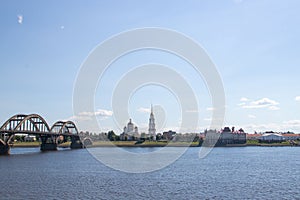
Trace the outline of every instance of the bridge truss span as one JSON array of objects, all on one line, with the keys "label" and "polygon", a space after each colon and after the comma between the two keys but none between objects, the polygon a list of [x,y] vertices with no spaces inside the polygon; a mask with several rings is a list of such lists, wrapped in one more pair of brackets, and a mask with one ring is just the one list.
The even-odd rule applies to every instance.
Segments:
[{"label": "bridge truss span", "polygon": [[56,121],[58,122],[54,123],[50,130],[50,132],[51,132],[59,134],[63,134],[78,135],[79,133],[77,128],[74,122],[70,121],[65,121],[67,122],[61,121]]},{"label": "bridge truss span", "polygon": [[69,141],[71,142],[70,147],[73,149],[83,148],[83,145],[80,139],[78,130],[74,122],[70,121],[58,121],[50,128],[44,118],[37,114],[23,115],[25,114],[18,114],[9,118],[0,128],[0,155],[5,155],[9,154],[10,147],[15,134],[25,134],[38,136],[41,142],[41,150],[44,151],[53,150],[57,150],[57,146],[59,142],[63,143]]},{"label": "bridge truss span", "polygon": [[50,129],[47,123],[44,119],[44,118],[39,115],[35,114],[26,115],[22,114],[17,114],[19,115],[15,115],[10,118],[1,126],[0,131],[0,132],[5,133],[24,133],[28,134],[33,133],[46,133],[50,132]]}]

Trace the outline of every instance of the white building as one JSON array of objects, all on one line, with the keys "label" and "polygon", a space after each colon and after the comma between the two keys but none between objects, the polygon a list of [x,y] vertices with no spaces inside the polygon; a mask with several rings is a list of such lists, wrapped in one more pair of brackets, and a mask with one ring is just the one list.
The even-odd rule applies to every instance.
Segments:
[{"label": "white building", "polygon": [[243,129],[239,129],[237,132],[233,126],[231,130],[229,127],[225,127],[225,128],[220,131],[222,132],[218,132],[215,130],[206,130],[204,134],[205,134],[205,140],[207,141],[206,144],[214,145],[219,146],[224,146],[234,144],[245,144],[246,142],[246,134]]},{"label": "white building", "polygon": [[139,136],[138,127],[133,124],[131,119],[130,119],[127,125],[127,126],[124,127],[123,132],[124,133],[120,134],[120,139],[123,140],[132,140],[134,138],[138,138]]},{"label": "white building", "polygon": [[283,134],[282,136],[287,140],[295,140],[300,139],[300,134]]},{"label": "white building", "polygon": [[151,111],[149,121],[149,127],[148,132],[150,139],[154,140],[154,141],[156,140],[156,136],[155,121],[153,112],[153,108],[151,104]]},{"label": "white building", "polygon": [[281,134],[277,133],[266,133],[262,135],[259,138],[260,141],[263,142],[280,142],[285,141],[285,139]]}]

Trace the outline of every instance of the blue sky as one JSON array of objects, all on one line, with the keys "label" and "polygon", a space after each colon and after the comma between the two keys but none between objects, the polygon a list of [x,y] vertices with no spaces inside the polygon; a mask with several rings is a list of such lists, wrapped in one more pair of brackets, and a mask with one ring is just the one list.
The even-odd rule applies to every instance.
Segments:
[{"label": "blue sky", "polygon": [[[192,38],[202,46],[215,64],[222,78],[226,96],[226,115],[224,125],[243,127],[247,132],[271,130],[300,132],[300,85],[298,81],[300,70],[300,38],[300,2],[296,0],[279,1],[263,0],[185,1],[33,1],[14,1],[2,0],[0,4],[0,24],[1,28],[0,47],[0,88],[2,93],[0,101],[0,122],[3,122],[11,116],[18,113],[39,113],[51,124],[60,119],[83,120],[73,114],[72,99],[74,83],[82,63],[96,46],[111,36],[130,29],[148,27],[160,27],[178,31]],[[88,116],[84,119],[85,123],[79,129],[99,132],[114,129],[117,133],[121,127],[114,125],[113,114],[110,99],[112,90],[122,75],[136,65],[152,62],[166,64],[182,75],[192,87],[198,99],[199,113],[199,131],[208,126],[211,115],[211,102],[209,94],[202,79],[195,74],[189,65],[176,57],[163,52],[141,51],[120,59],[111,66],[101,81],[95,96],[95,111],[99,119],[100,131],[88,126]],[[150,103],[156,104],[156,112],[165,114],[156,116],[160,130],[176,129],[180,121],[180,107],[175,97],[163,88],[155,86],[142,88],[135,93],[129,103],[130,116],[143,132],[147,129]],[[159,120],[161,116],[166,116],[164,120]]]}]

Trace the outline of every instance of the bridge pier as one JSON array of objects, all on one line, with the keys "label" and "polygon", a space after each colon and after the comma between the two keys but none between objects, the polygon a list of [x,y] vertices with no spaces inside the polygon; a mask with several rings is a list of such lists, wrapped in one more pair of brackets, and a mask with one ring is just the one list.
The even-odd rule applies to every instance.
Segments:
[{"label": "bridge pier", "polygon": [[2,146],[2,142],[0,145],[0,155],[9,155],[10,153],[10,145],[7,144],[3,145]]},{"label": "bridge pier", "polygon": [[42,151],[56,151],[57,149],[57,144],[53,143],[45,143],[43,144],[42,142],[40,149]]},{"label": "bridge pier", "polygon": [[47,135],[43,135],[45,136],[41,136],[42,144],[41,142],[40,150],[43,151],[55,151],[57,150],[57,146],[56,139],[53,139],[51,136]]},{"label": "bridge pier", "polygon": [[84,147],[82,142],[81,141],[79,136],[73,136],[71,137],[71,141],[70,148],[73,149],[80,149]]},{"label": "bridge pier", "polygon": [[4,142],[1,138],[0,140],[0,155],[9,155],[10,153],[10,145],[6,142]]}]

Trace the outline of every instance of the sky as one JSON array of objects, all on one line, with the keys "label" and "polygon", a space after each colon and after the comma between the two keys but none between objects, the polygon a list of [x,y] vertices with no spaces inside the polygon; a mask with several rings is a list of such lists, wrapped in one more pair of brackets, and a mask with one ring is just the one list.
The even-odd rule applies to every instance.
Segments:
[{"label": "sky", "polygon": [[[300,87],[298,83],[300,72],[300,12],[300,2],[296,0],[279,1],[263,0],[223,0],[151,1],[139,1],[135,0],[125,1],[75,1],[1,0],[0,5],[0,24],[1,28],[0,47],[0,125],[15,114],[23,113],[27,114],[36,113],[44,117],[50,125],[59,120],[74,120],[82,131],[102,132],[112,130],[119,134],[129,119],[116,122],[118,111],[112,104],[113,93],[123,77],[140,65],[152,63],[164,64],[179,74],[191,87],[196,97],[199,110],[195,111],[198,117],[197,131],[183,126],[185,132],[199,132],[209,127],[213,110],[211,97],[203,78],[197,74],[191,65],[175,55],[162,51],[147,49],[130,53],[121,57],[111,64],[99,80],[94,98],[95,102],[94,110],[75,114],[73,110],[73,92],[77,77],[84,62],[96,47],[109,38],[124,31],[147,27],[157,27],[176,31],[190,37],[204,49],[217,68],[223,84],[226,100],[225,104],[226,112],[223,126],[233,126],[244,129],[248,133],[268,131],[289,131],[300,132]],[[159,85],[141,85],[138,89],[128,88],[131,94],[128,104],[128,115],[139,128],[141,132],[147,132],[150,108],[153,104],[158,133],[170,129],[178,131],[182,121],[182,108],[176,95],[166,87]],[[99,127],[89,126],[90,115],[96,115],[99,123]]]}]

